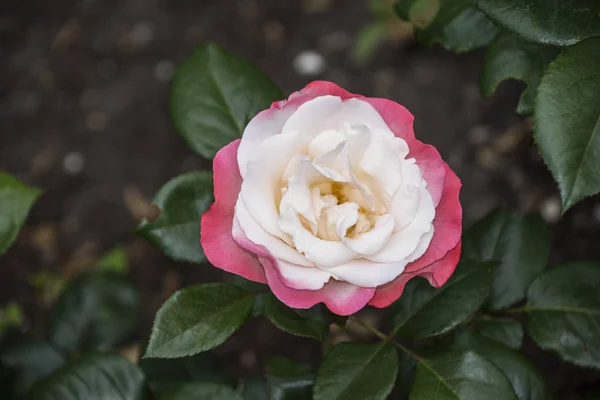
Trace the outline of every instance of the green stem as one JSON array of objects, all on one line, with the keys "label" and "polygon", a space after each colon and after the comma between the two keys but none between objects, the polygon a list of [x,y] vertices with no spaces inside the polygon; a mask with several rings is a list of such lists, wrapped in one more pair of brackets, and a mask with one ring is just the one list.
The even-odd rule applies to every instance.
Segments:
[{"label": "green stem", "polygon": [[422,361],[422,358],[403,345],[398,342],[391,337],[395,335],[395,331],[388,335],[380,331],[374,327],[364,322],[358,318],[354,316],[350,316],[349,319],[357,323],[384,341],[392,343],[395,346],[402,351],[406,353],[420,362]]}]

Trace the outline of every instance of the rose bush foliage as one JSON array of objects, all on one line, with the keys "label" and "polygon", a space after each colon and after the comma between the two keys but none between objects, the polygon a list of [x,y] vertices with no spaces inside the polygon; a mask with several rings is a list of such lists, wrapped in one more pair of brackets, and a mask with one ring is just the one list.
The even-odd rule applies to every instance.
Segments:
[{"label": "rose bush foliage", "polygon": [[461,246],[462,210],[459,202],[460,180],[442,159],[435,148],[416,139],[413,129],[413,116],[402,106],[390,100],[355,95],[330,82],[316,81],[282,101],[276,102],[249,122],[241,138],[230,143],[219,151],[214,160],[215,202],[201,219],[201,243],[207,258],[213,265],[256,282],[267,283],[278,299],[292,308],[308,308],[322,301],[334,313],[342,315],[353,314],[368,304],[377,307],[386,307],[399,298],[407,281],[416,276],[426,277],[434,287],[441,287],[452,274],[458,262]]}]

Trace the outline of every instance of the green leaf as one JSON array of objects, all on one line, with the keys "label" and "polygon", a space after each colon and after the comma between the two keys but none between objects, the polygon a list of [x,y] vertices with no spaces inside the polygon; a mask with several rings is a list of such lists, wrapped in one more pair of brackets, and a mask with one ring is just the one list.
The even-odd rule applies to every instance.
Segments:
[{"label": "green leaf", "polygon": [[464,261],[459,264],[454,274],[446,284],[438,289],[432,287],[427,280],[420,278],[413,279],[408,282],[400,299],[391,306],[391,310],[394,316],[394,331],[398,336],[409,339],[420,338],[434,336],[447,332],[465,320],[481,306],[490,293],[492,281],[492,263],[479,263],[471,261]]},{"label": "green leaf", "polygon": [[189,356],[215,347],[222,343],[245,322],[252,309],[255,294],[249,292],[237,286],[218,283],[210,283],[192,286],[176,292],[161,308],[157,313],[148,347],[144,356],[150,358],[172,358]]},{"label": "green leaf", "polygon": [[126,274],[128,267],[128,261],[125,247],[117,246],[105,254],[99,261],[97,265],[99,270],[104,271],[110,271],[122,274]]},{"label": "green leaf", "polygon": [[241,136],[247,122],[259,112],[270,107],[272,102],[283,98],[280,89],[262,72],[242,58],[229,53],[215,43],[207,43],[198,46],[193,55],[178,68],[174,78],[171,97],[171,110],[175,125],[179,133],[192,149],[208,159],[212,159],[219,149]]},{"label": "green leaf", "polygon": [[548,65],[559,53],[558,48],[539,45],[524,41],[509,33],[503,33],[489,46],[482,68],[480,83],[482,94],[487,98],[494,93],[501,82],[511,78],[524,82],[527,86],[520,99],[517,109],[518,113],[524,115],[532,115],[535,92],[544,71]]},{"label": "green leaf", "polygon": [[265,296],[264,292],[268,290],[268,286],[264,284],[248,280],[238,275],[233,275],[232,280],[232,284],[240,287],[250,292],[257,293],[255,297],[252,312],[252,316],[256,316],[263,315],[264,309]]},{"label": "green leaf", "polygon": [[144,377],[141,371],[122,357],[112,354],[98,354],[77,359],[67,364],[35,385],[29,398],[33,400],[70,400],[93,399],[115,399],[142,400],[144,391]]},{"label": "green leaf", "polygon": [[166,396],[164,400],[190,400],[195,399],[218,400],[242,400],[242,397],[234,390],[226,386],[212,383],[200,382],[186,384],[179,388],[172,393]]},{"label": "green leaf", "polygon": [[490,20],[475,7],[472,0],[399,0],[395,5],[395,10],[400,17],[413,23],[417,40],[429,45],[436,43],[440,44],[447,49],[456,52],[468,52],[487,45],[496,37],[498,30]]},{"label": "green leaf", "polygon": [[114,273],[98,273],[81,278],[74,282],[61,294],[54,309],[52,325],[49,341],[58,348],[64,351],[85,350],[104,350],[109,349],[127,339],[133,332],[137,325],[140,312],[140,301],[137,291],[125,277]]},{"label": "green leaf", "polygon": [[546,272],[533,282],[528,291],[528,302],[524,310],[528,312],[526,328],[529,334],[541,348],[559,353],[565,360],[581,366],[600,368],[600,290],[600,264],[591,262],[573,262],[550,270]]},{"label": "green leaf", "polygon": [[25,395],[37,380],[53,372],[62,366],[65,362],[64,357],[53,347],[46,341],[37,340],[35,341],[26,341],[10,347],[2,353],[0,357],[2,364],[16,370],[17,372],[17,377],[15,381],[15,391],[21,395]]},{"label": "green leaf", "polygon": [[6,251],[15,240],[26,218],[33,203],[41,193],[39,189],[27,186],[7,173],[0,171],[0,256]]},{"label": "green leaf", "polygon": [[600,36],[600,3],[596,0],[561,0],[557,1],[539,0],[516,1],[512,0],[476,0],[478,7],[490,18],[504,27],[531,42],[561,46],[569,46],[589,37]]},{"label": "green leaf", "polygon": [[213,183],[212,174],[203,171],[184,174],[173,179],[163,186],[152,201],[162,210],[160,215],[153,223],[145,219],[138,228],[138,233],[159,247],[166,255],[175,260],[196,263],[207,261],[200,243],[200,220],[202,215],[210,206],[213,201]]},{"label": "green leaf", "polygon": [[450,351],[439,355],[428,358],[420,358],[415,381],[411,393],[410,400],[471,400],[475,399],[496,400],[517,400],[511,385],[504,374],[492,363],[479,355],[469,351],[465,352],[459,351]]},{"label": "green leaf", "polygon": [[482,336],[496,341],[503,344],[508,347],[517,350],[521,348],[523,337],[523,330],[521,324],[515,320],[495,318],[484,318],[476,321],[475,330],[477,332]]},{"label": "green leaf", "polygon": [[398,369],[398,359],[396,351],[392,345],[385,342],[371,344],[347,343],[339,343],[330,351],[318,372],[314,389],[314,400],[344,400],[367,399],[371,400],[386,399],[394,385]]},{"label": "green leaf", "polygon": [[535,107],[534,134],[539,150],[558,184],[562,196],[563,211],[567,210],[580,200],[600,191],[600,75],[597,70],[600,63],[600,37],[587,40],[567,49],[550,64],[538,88]]},{"label": "green leaf", "polygon": [[531,213],[523,216],[499,209],[494,211],[475,224],[464,233],[463,240],[463,257],[475,260],[488,261],[496,261],[501,264],[494,270],[494,280],[492,294],[489,304],[491,309],[500,309],[511,305],[523,299],[530,283],[546,268],[549,256],[550,244],[549,237],[546,226],[542,218],[536,213]]},{"label": "green leaf", "polygon": [[471,350],[484,357],[502,371],[509,380],[516,395],[519,400],[550,400],[552,396],[542,375],[535,368],[532,363],[516,351],[508,348],[496,341],[471,333],[467,331],[462,331],[456,338],[455,346],[467,350]]},{"label": "green leaf", "polygon": [[314,376],[309,365],[300,364],[286,358],[280,357],[268,357],[265,361],[267,372],[266,378],[270,388],[271,395],[270,400],[307,400],[312,398],[312,387],[314,383]]},{"label": "green leaf", "polygon": [[185,357],[174,359],[155,359],[145,358],[140,360],[139,366],[143,371],[149,386],[152,392],[156,398],[161,398],[166,394],[173,391],[177,388],[192,382],[208,382],[221,384],[230,386],[234,384],[234,379],[226,370],[224,366],[217,357],[210,353],[206,352],[189,357]]},{"label": "green leaf", "polygon": [[265,299],[264,309],[265,315],[275,326],[284,331],[294,335],[313,338],[321,341],[327,333],[328,329],[326,321],[321,318],[310,319],[301,315],[294,309],[288,307],[272,295],[267,295]]},{"label": "green leaf", "polygon": [[[404,352],[399,352],[398,356],[399,360],[399,365],[398,374],[392,397],[396,400],[408,400],[411,389],[414,382],[418,365],[417,361],[406,353]],[[394,393],[397,397],[393,397]]]}]

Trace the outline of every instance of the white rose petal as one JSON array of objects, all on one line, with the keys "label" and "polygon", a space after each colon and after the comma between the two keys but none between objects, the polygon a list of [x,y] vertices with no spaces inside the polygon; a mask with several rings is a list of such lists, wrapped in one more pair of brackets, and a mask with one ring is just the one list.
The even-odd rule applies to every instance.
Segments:
[{"label": "white rose petal", "polygon": [[407,157],[410,151],[404,139],[395,137],[382,118],[370,104],[360,99],[342,100],[335,96],[322,96],[310,100],[294,110],[275,110],[271,116],[261,114],[248,124],[238,151],[238,161],[243,181],[235,212],[233,232],[264,248],[277,262],[275,266],[286,285],[295,289],[317,290],[332,279],[364,287],[375,287],[392,281],[402,273],[407,264],[422,256],[429,246],[433,235],[434,205],[421,172],[414,159]]}]

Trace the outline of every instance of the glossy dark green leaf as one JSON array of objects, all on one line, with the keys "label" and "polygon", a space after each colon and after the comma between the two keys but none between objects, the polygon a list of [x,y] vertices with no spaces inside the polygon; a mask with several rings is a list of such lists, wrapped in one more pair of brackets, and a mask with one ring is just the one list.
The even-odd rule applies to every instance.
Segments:
[{"label": "glossy dark green leaf", "polygon": [[233,386],[235,380],[227,371],[225,367],[216,356],[209,352],[206,352],[192,356],[173,359],[155,359],[145,358],[140,361],[139,366],[144,373],[149,387],[156,398],[161,398],[166,394],[185,384],[195,382],[207,382],[216,383],[224,385]]},{"label": "glossy dark green leaf", "polygon": [[472,400],[476,399],[495,400],[517,400],[510,383],[504,374],[492,363],[476,353],[468,351],[449,351],[442,354],[426,358],[419,359],[416,378],[411,391],[410,400]]},{"label": "glossy dark green leaf", "polygon": [[21,395],[25,395],[37,380],[53,372],[62,366],[65,362],[64,356],[60,353],[46,341],[38,340],[36,341],[26,341],[10,347],[3,351],[0,357],[3,365],[14,369],[17,373],[15,381],[15,392]]},{"label": "glossy dark green leaf", "polygon": [[398,355],[399,363],[398,374],[392,395],[392,398],[396,400],[408,400],[416,375],[418,364],[415,359],[404,352],[399,352]]},{"label": "glossy dark green leaf", "polygon": [[160,216],[153,222],[145,220],[139,226],[138,233],[158,246],[166,255],[175,260],[199,263],[206,261],[200,241],[200,220],[202,215],[210,206],[213,200],[213,182],[212,175],[208,172],[203,171],[184,174],[173,179],[163,186],[155,197],[153,201],[161,210]]},{"label": "glossy dark green leaf", "polygon": [[464,330],[457,335],[455,344],[460,348],[473,351],[484,357],[502,371],[509,380],[516,395],[519,400],[550,400],[552,396],[542,375],[529,360],[525,358],[518,352],[507,347],[496,341]]},{"label": "glossy dark green leaf", "polygon": [[222,343],[245,322],[253,307],[254,294],[247,291],[237,286],[218,283],[210,283],[197,285],[185,288],[175,293],[161,308],[157,313],[148,347],[144,356],[148,358],[172,358],[189,356],[213,348]]},{"label": "glossy dark green leaf", "polygon": [[312,388],[315,379],[312,373],[309,365],[298,363],[286,358],[280,357],[268,357],[265,361],[267,373],[266,377],[271,393],[270,400],[308,400],[312,399]]},{"label": "glossy dark green leaf", "polygon": [[34,387],[28,399],[33,400],[67,400],[98,399],[115,399],[142,400],[144,396],[144,377],[141,371],[122,357],[112,354],[100,354],[80,358],[70,362],[52,374],[38,382]]},{"label": "glossy dark green leaf", "polygon": [[477,310],[484,302],[491,291],[493,263],[479,263],[472,261],[463,261],[458,266],[455,272],[449,281],[439,289],[434,288],[423,278],[414,278],[407,283],[401,297],[391,307],[394,324],[394,332],[401,337],[411,339],[435,336],[447,332],[465,320]]},{"label": "glossy dark green leaf", "polygon": [[290,308],[281,302],[272,295],[266,295],[265,300],[264,309],[265,315],[273,324],[283,331],[299,336],[310,337],[321,341],[327,332],[328,327],[326,321],[322,318],[307,318],[298,313],[295,309]]},{"label": "glossy dark green leaf", "polygon": [[12,176],[4,172],[0,171],[0,255],[4,253],[15,240],[26,218],[33,203],[41,193],[39,189],[28,186],[24,184]]},{"label": "glossy dark green leaf", "polygon": [[367,399],[371,400],[386,399],[394,385],[398,369],[398,358],[395,348],[389,343],[382,342],[373,344],[345,343],[338,344],[330,351],[318,372],[314,389],[314,400],[344,400]]},{"label": "glossy dark green leaf", "polygon": [[530,283],[546,268],[549,256],[550,242],[546,226],[542,218],[536,213],[531,213],[523,216],[500,209],[494,211],[476,223],[463,234],[463,258],[486,261],[496,261],[500,263],[494,271],[494,280],[492,293],[489,303],[490,308],[499,309],[509,306],[523,299]]},{"label": "glossy dark green leaf", "polygon": [[526,330],[541,348],[554,351],[561,355],[565,360],[581,366],[600,368],[600,264],[591,262],[580,262],[567,264],[549,270],[534,281],[528,290],[528,301],[525,309],[527,313],[527,319]]},{"label": "glossy dark green leaf", "polygon": [[248,121],[261,111],[270,107],[272,102],[283,98],[280,89],[262,72],[242,58],[229,53],[214,43],[206,43],[198,46],[192,56],[179,67],[174,77],[171,98],[171,109],[175,125],[179,133],[193,150],[207,158],[212,159],[218,150],[227,144],[240,137]]},{"label": "glossy dark green leaf", "polygon": [[523,341],[523,329],[520,323],[514,320],[508,319],[492,318],[494,319],[485,319],[477,320],[474,326],[475,331],[479,333],[480,335],[503,344],[508,347],[514,349],[520,349]]},{"label": "glossy dark green leaf", "polygon": [[496,37],[498,31],[494,24],[479,11],[471,0],[399,0],[395,5],[396,12],[402,18],[413,23],[416,30],[415,34],[417,39],[422,42],[430,45],[435,43],[440,44],[449,50],[456,52],[468,52],[487,45]]},{"label": "glossy dark green leaf", "polygon": [[190,400],[194,399],[213,400],[243,400],[243,398],[234,390],[227,386],[205,382],[197,382],[184,385],[163,398],[166,400]]},{"label": "glossy dark green leaf", "polygon": [[594,36],[600,36],[600,3],[596,0],[562,0],[558,1],[536,0],[519,1],[515,0],[476,0],[478,7],[490,18],[511,31],[529,41],[545,44],[551,44],[559,46],[570,46],[586,38]]},{"label": "glossy dark green leaf", "polygon": [[255,297],[254,303],[252,311],[252,316],[258,316],[264,314],[264,305],[266,296],[265,292],[269,292],[268,286],[264,284],[248,280],[238,275],[234,275],[232,279],[233,284],[242,288],[248,291],[258,293]]},{"label": "glossy dark green leaf", "polygon": [[586,40],[567,49],[550,64],[538,88],[535,107],[534,134],[539,150],[558,184],[561,194],[564,212],[578,201],[600,191],[600,75],[597,70],[600,63],[600,38]]},{"label": "glossy dark green leaf", "polygon": [[509,33],[503,33],[490,45],[483,64],[480,81],[481,91],[486,98],[494,93],[501,82],[510,79],[515,79],[524,82],[527,86],[520,99],[517,109],[518,114],[530,115],[533,111],[535,92],[544,71],[550,62],[558,55],[559,51],[556,47],[544,46],[524,41]]},{"label": "glossy dark green leaf", "polygon": [[112,273],[98,273],[91,275],[87,275],[69,285],[59,298],[54,310],[50,335],[49,339],[52,344],[63,351],[83,350],[104,350],[109,349],[129,338],[137,326],[140,309],[140,299],[137,291],[127,279],[120,274]]}]

